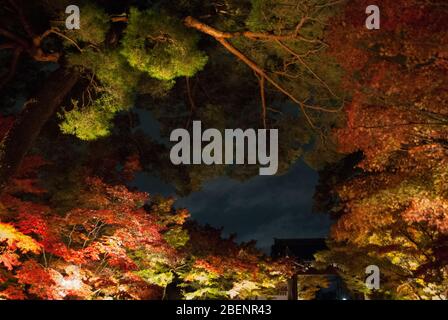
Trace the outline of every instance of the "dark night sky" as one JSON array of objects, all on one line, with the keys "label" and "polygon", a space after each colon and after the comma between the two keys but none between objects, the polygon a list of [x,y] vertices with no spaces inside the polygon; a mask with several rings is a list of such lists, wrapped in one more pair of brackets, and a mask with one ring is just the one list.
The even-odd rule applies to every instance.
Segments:
[{"label": "dark night sky", "polygon": [[[184,198],[177,198],[176,206],[187,208],[194,219],[204,224],[209,224],[216,227],[224,227],[224,234],[236,233],[240,241],[256,240],[260,248],[268,252],[274,238],[290,238],[323,237],[327,235],[331,223],[328,215],[321,213],[311,213],[312,198],[318,177],[316,172],[311,169],[301,161],[297,161],[287,173],[281,176],[257,176],[246,181],[242,182],[225,177],[215,179],[206,183],[201,191],[193,193]],[[140,189],[149,193],[175,196],[173,187],[165,184],[158,179],[144,174],[139,174],[133,184]],[[149,114],[139,112],[141,120],[141,128],[152,136],[157,136],[157,127],[153,120],[148,118]]]}]

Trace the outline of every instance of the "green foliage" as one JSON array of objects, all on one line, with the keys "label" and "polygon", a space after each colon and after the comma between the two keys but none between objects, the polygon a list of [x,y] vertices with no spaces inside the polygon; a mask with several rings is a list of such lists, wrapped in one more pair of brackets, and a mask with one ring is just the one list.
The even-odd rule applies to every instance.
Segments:
[{"label": "green foliage", "polygon": [[[253,45],[253,41],[248,43],[237,41],[238,46],[250,46],[243,51],[250,52],[253,59],[267,70],[281,71],[283,75],[288,74],[287,79],[278,79],[287,90],[301,100],[313,99],[316,103],[331,107],[341,106],[339,97],[343,95],[337,91],[342,72],[333,58],[325,54],[326,45],[319,40],[323,38],[328,20],[337,13],[339,7],[329,1],[315,0],[298,1],[294,0],[279,1],[271,0],[252,0],[252,9],[246,23],[247,27],[252,31],[280,35],[292,35],[297,34],[301,38],[286,39],[281,42],[290,49],[286,50],[280,44],[270,43]],[[326,63],[321,63],[324,58]],[[285,68],[285,63],[290,67]]]},{"label": "green foliage", "polygon": [[[192,76],[205,65],[207,58],[204,54],[195,48],[197,40],[196,36],[185,29],[179,21],[165,15],[158,15],[151,11],[141,12],[132,8],[129,21],[122,43],[123,47],[116,49],[86,49],[79,53],[68,55],[68,60],[71,65],[83,67],[89,75],[90,79],[82,100],[82,105],[62,114],[63,121],[60,126],[63,133],[75,135],[82,140],[93,140],[106,136],[110,133],[111,121],[117,112],[128,109],[132,106],[137,92],[148,93],[155,97],[163,97],[174,85],[174,78],[181,76]],[[90,32],[99,28],[103,31],[98,33],[104,35],[108,27],[99,21],[109,21],[106,14],[92,5],[88,5],[83,17],[85,23],[92,26]],[[97,42],[80,33],[76,39],[86,42]],[[142,72],[146,73],[153,78],[142,76]]]},{"label": "green foliage", "polygon": [[146,270],[141,270],[135,273],[139,276],[146,281],[151,284],[157,285],[164,288],[172,282],[174,278],[174,274],[170,271],[162,272],[158,272],[157,270],[149,269],[144,269]]},{"label": "green foliage", "polygon": [[87,50],[81,54],[74,54],[69,56],[69,62],[73,65],[78,65],[83,67],[92,73],[89,80],[89,84],[84,95],[86,100],[85,105],[80,107],[76,104],[73,110],[65,112],[60,116],[64,119],[60,126],[63,133],[68,134],[72,134],[83,140],[94,140],[108,135],[112,126],[111,122],[117,112],[128,109],[132,106],[135,94],[135,90],[138,84],[140,73],[130,68],[126,61],[118,52],[114,51],[97,52],[91,50]]},{"label": "green foliage", "polygon": [[110,18],[103,9],[90,2],[85,4],[80,7],[81,16],[80,23],[80,29],[74,30],[69,30],[66,32],[68,36],[79,42],[83,42],[93,44],[99,44],[104,42],[107,33],[110,27]]},{"label": "green foliage", "polygon": [[137,264],[139,270],[134,272],[134,273],[140,277],[145,281],[150,284],[156,285],[165,288],[171,283],[172,283],[175,277],[174,270],[172,265],[170,266],[173,262],[171,261],[162,253],[149,252],[149,251],[143,249],[130,252],[131,259]]},{"label": "green foliage", "polygon": [[266,24],[262,23],[263,13],[265,11],[267,3],[270,0],[252,0],[252,8],[251,12],[247,21],[247,24],[250,29],[254,31],[260,31],[266,28]]},{"label": "green foliage", "polygon": [[163,237],[168,244],[175,248],[179,248],[183,247],[187,243],[189,239],[189,235],[187,230],[182,229],[181,227],[173,227],[163,234]]},{"label": "green foliage", "polygon": [[198,37],[192,33],[183,26],[180,21],[166,15],[152,11],[139,11],[133,7],[130,13],[129,23],[122,42],[123,46],[122,53],[126,58],[131,66],[141,71],[146,72],[153,77],[162,80],[171,80],[177,77],[186,76],[190,77],[203,68],[207,61],[207,56],[196,48]]},{"label": "green foliage", "polygon": [[168,94],[175,84],[175,80],[165,81],[159,80],[148,76],[142,75],[140,82],[139,82],[137,90],[139,94],[147,94],[156,99],[167,98]]},{"label": "green foliage", "polygon": [[[308,16],[317,15],[319,21],[325,21],[336,13],[334,5],[330,5],[330,1],[322,0],[307,0],[303,1],[289,0],[282,1],[274,0],[252,0],[252,9],[246,22],[247,26],[253,31],[262,32],[276,32],[282,29],[294,30],[297,25],[303,17]],[[325,26],[324,24],[310,22],[303,24],[300,34],[315,37],[319,35],[323,30]]]},{"label": "green foliage", "polygon": [[81,109],[77,106],[77,102],[73,100],[74,107],[72,110],[64,112],[59,116],[64,119],[60,125],[61,131],[66,134],[71,134],[77,136],[79,139],[87,141],[95,140],[102,137],[109,135],[111,127],[111,120],[113,119],[114,113],[108,112],[108,104],[102,105],[100,104],[105,101],[105,99],[97,99],[93,105]]},{"label": "green foliage", "polygon": [[202,288],[192,292],[185,292],[183,297],[187,300],[208,299],[225,299],[226,295],[226,293],[222,291],[217,288],[213,288],[207,287],[206,288]]},{"label": "green foliage", "polygon": [[323,288],[328,288],[330,284],[329,279],[325,276],[319,275],[315,276],[308,275],[304,276],[298,276],[299,296],[300,300],[313,300],[316,298],[316,294]]},{"label": "green foliage", "polygon": [[73,65],[81,66],[92,72],[94,78],[100,82],[95,89],[108,94],[112,97],[115,105],[109,105],[110,111],[113,112],[126,109],[133,103],[134,91],[138,83],[140,77],[140,73],[134,70],[129,66],[124,58],[116,51],[109,51],[99,52],[91,50],[87,50],[80,54],[74,54],[69,56],[69,62]]}]

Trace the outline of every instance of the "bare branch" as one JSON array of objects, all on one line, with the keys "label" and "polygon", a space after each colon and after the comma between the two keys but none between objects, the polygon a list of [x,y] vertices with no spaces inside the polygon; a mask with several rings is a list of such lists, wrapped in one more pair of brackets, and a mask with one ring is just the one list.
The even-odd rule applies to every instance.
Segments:
[{"label": "bare branch", "polygon": [[277,43],[284,49],[295,57],[311,74],[330,92],[331,96],[332,95],[336,98],[338,98],[325,81],[318,76],[308,65],[302,58],[301,56],[294,51],[288,46],[280,41],[281,40],[276,40]]},{"label": "bare branch", "polygon": [[40,37],[40,41],[41,41],[45,38],[51,34],[54,34],[69,41],[70,42],[81,52],[82,52],[82,50],[79,46],[74,40],[62,33],[56,28],[51,28],[43,33]]},{"label": "bare branch", "polygon": [[263,128],[265,129],[267,128],[266,117],[266,109],[267,111],[265,92],[265,78],[263,77],[259,77],[260,96],[261,97],[262,109],[262,114]]},{"label": "bare branch", "polygon": [[24,48],[28,48],[29,47],[29,43],[24,39],[1,27],[0,28],[0,35],[1,35],[15,42]]},{"label": "bare branch", "polygon": [[252,40],[264,40],[268,41],[281,40],[285,41],[288,40],[302,40],[308,42],[321,42],[320,40],[316,40],[308,39],[298,34],[301,27],[299,22],[299,24],[295,31],[282,35],[268,33],[247,31],[230,33],[231,32],[223,32],[201,22],[190,16],[184,19],[186,25],[197,30],[210,35],[215,38],[229,39],[232,38],[242,36]]},{"label": "bare branch", "polygon": [[[312,128],[316,128],[313,122],[307,113],[305,109],[306,107],[304,103],[296,98],[266,73],[266,71],[259,66],[236,48],[229,43],[226,39],[228,34],[217,30],[196,20],[191,17],[185,18],[185,24],[189,27],[191,27],[208,34],[213,37],[219,42],[231,53],[247,65],[257,74],[261,77],[266,79],[268,82],[294,102],[299,105],[300,108]],[[225,37],[220,37],[221,34]]]}]

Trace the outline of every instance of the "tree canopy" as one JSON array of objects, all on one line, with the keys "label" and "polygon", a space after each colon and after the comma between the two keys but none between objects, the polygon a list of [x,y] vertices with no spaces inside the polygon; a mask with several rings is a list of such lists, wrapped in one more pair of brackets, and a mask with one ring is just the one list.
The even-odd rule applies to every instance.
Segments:
[{"label": "tree canopy", "polygon": [[[176,128],[191,129],[193,120],[200,120],[206,128],[279,129],[279,175],[287,172],[293,163],[303,160],[321,175],[315,194],[315,210],[329,213],[334,220],[328,242],[329,249],[316,255],[316,268],[334,267],[354,294],[362,293],[373,298],[446,299],[448,295],[448,191],[446,180],[448,173],[448,90],[448,60],[447,7],[440,1],[413,0],[375,1],[381,12],[381,29],[372,31],[365,27],[367,1],[285,0],[162,1],[0,0],[0,297],[10,299],[162,299],[166,298],[205,299],[210,298],[243,299],[268,295],[295,270],[291,261],[273,261],[258,251],[253,243],[237,243],[234,237],[224,238],[220,230],[194,222],[186,209],[174,209],[174,200],[146,194],[129,186],[137,171],[156,175],[176,188],[178,196],[199,190],[206,181],[222,175],[245,181],[259,173],[255,165],[173,166],[169,159],[169,133]],[[379,266],[383,277],[380,291],[365,288],[365,267],[372,264]],[[302,279],[303,297],[312,298],[328,281],[318,278]],[[67,5],[80,7],[80,29],[66,29]],[[149,112],[160,129],[160,138],[147,133],[141,114]]]}]

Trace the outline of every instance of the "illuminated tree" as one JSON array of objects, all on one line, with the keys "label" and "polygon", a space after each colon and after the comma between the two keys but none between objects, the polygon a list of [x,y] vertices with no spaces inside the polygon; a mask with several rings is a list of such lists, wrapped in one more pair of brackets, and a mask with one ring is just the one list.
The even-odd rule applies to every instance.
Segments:
[{"label": "illuminated tree", "polygon": [[[303,146],[312,143],[323,145],[322,133],[338,119],[338,110],[342,103],[342,93],[337,87],[341,73],[333,59],[323,54],[327,46],[322,40],[326,22],[337,10],[337,4],[330,1],[313,0],[305,1],[298,6],[295,1],[226,1],[222,4],[204,1],[170,3],[157,1],[132,7],[126,2],[109,4],[103,2],[54,0],[30,2],[20,1],[7,1],[0,14],[8,24],[1,27],[3,61],[11,63],[2,88],[9,93],[1,98],[5,101],[5,113],[9,113],[19,97],[29,98],[2,148],[0,178],[2,186],[18,168],[25,155],[36,141],[45,124],[53,120],[52,116],[58,113],[60,131],[86,141],[100,140],[118,134],[117,119],[128,112],[135,105],[150,110],[161,125],[162,137],[166,138],[173,128],[186,127],[195,119],[213,127],[278,127],[281,136],[279,173],[283,173],[305,152]],[[256,173],[254,165],[238,171],[224,166],[207,170],[203,168],[173,169],[166,165],[160,165],[160,158],[167,158],[167,149],[146,138],[147,148],[159,150],[160,155],[143,163],[143,170],[158,169],[160,174],[175,182],[179,181],[178,190],[185,193],[199,188],[204,180],[226,173],[242,180]],[[65,25],[65,7],[70,4],[79,6],[82,18],[80,30],[66,30]],[[133,136],[133,127],[125,135]],[[55,62],[60,68],[53,72]],[[34,90],[37,82],[41,90]],[[323,56],[328,63],[321,63]]]},{"label": "illuminated tree", "polygon": [[380,2],[382,17],[381,30],[371,32],[364,27],[362,21],[367,1],[357,1],[347,6],[344,14],[329,33],[328,42],[347,72],[345,87],[352,92],[352,100],[345,106],[346,126],[334,131],[340,153],[351,154],[339,163],[329,167],[322,174],[321,187],[316,199],[331,199],[322,205],[338,219],[332,230],[331,252],[322,253],[319,260],[338,265],[354,290],[368,293],[364,285],[364,268],[371,264],[379,265],[382,275],[381,294],[391,297],[417,299],[446,298],[448,274],[446,252],[448,195],[445,181],[448,170],[447,141],[448,114],[446,106],[448,102],[445,87],[447,79],[447,49],[446,20],[440,19],[447,11],[434,4],[415,1]]},{"label": "illuminated tree", "polygon": [[[273,263],[257,251],[252,244],[238,245],[233,238],[222,239],[221,231],[187,222],[189,215],[186,209],[173,209],[174,200],[150,196],[144,193],[133,191],[122,184],[105,183],[105,178],[88,176],[88,169],[76,171],[77,179],[83,182],[59,194],[49,194],[58,183],[52,176],[57,173],[55,165],[37,155],[28,155],[24,160],[17,175],[12,178],[0,198],[0,297],[8,299],[164,299],[170,290],[178,293],[178,297],[193,299],[216,297],[227,298],[248,298],[260,295],[266,296],[289,274],[289,264],[281,262]],[[129,157],[113,179],[113,172],[108,173],[108,180],[125,181],[141,168],[136,157]],[[9,119],[0,118],[2,123],[12,123]]]}]

